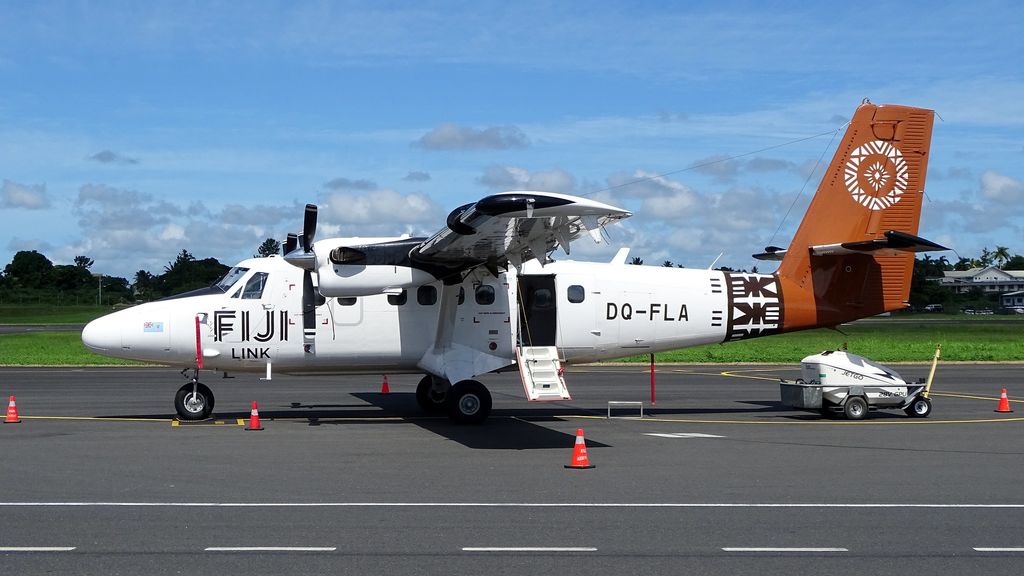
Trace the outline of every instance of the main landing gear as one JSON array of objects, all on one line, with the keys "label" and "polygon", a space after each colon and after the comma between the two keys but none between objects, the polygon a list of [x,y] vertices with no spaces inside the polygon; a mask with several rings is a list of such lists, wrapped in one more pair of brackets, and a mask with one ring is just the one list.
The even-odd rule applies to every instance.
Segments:
[{"label": "main landing gear", "polygon": [[206,419],[211,415],[214,407],[215,400],[211,390],[206,386],[198,381],[198,370],[195,370],[190,382],[182,386],[176,393],[174,403],[176,412],[181,420],[193,421]]},{"label": "main landing gear", "polygon": [[484,421],[490,413],[492,405],[492,399],[487,389],[480,383],[474,380],[464,380],[452,385],[447,381],[427,374],[420,382],[417,387],[416,394],[417,401],[424,411],[431,413],[447,412],[450,419],[457,423],[464,424],[478,424]]}]

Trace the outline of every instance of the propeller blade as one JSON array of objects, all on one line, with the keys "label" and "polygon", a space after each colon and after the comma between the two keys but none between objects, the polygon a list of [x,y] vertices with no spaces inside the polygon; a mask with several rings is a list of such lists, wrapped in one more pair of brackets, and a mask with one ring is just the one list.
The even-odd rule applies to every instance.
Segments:
[{"label": "propeller blade", "polygon": [[311,272],[305,271],[303,275],[302,309],[303,313],[303,336],[304,348],[307,353],[315,353],[315,336],[316,332],[315,319],[316,298],[314,293],[314,289]]},{"label": "propeller blade", "polygon": [[297,247],[298,238],[297,235],[293,233],[289,233],[283,246],[283,254],[286,255],[295,250]]},{"label": "propeller blade", "polygon": [[311,252],[317,221],[317,206],[313,204],[307,204],[305,207],[303,229],[303,248],[305,252]]}]

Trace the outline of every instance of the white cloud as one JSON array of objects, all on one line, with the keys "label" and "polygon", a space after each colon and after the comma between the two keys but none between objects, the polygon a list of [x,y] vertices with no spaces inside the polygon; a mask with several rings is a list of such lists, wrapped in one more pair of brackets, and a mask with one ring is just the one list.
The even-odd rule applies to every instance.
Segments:
[{"label": "white cloud", "polygon": [[451,123],[445,123],[429,131],[412,144],[428,150],[500,150],[514,148],[525,148],[531,143],[524,132],[515,126],[496,126],[480,129],[462,126]]},{"label": "white cloud", "polygon": [[374,190],[378,187],[375,182],[365,179],[350,179],[343,177],[338,177],[324,183],[324,187],[331,190]]},{"label": "white cloud", "polygon": [[997,202],[1011,204],[1018,204],[1024,201],[1024,181],[1012,177],[997,173],[991,170],[986,170],[981,177],[981,195],[985,198]]},{"label": "white cloud", "polygon": [[138,159],[130,157],[106,149],[88,157],[87,159],[104,164],[133,165],[140,163]]},{"label": "white cloud", "polygon": [[382,189],[362,193],[350,192],[330,192],[324,197],[322,214],[326,222],[343,225],[342,233],[347,236],[355,235],[349,225],[362,225],[354,230],[366,229],[364,225],[371,225],[371,229],[376,230],[382,227],[390,227],[391,231],[387,235],[394,235],[395,231],[413,224],[429,224],[438,229],[443,223],[440,218],[443,209],[426,195],[415,193],[404,195],[394,190]]},{"label": "white cloud", "polygon": [[405,181],[418,182],[423,182],[431,180],[431,176],[429,173],[422,171],[411,171],[401,179]]},{"label": "white cloud", "polygon": [[181,226],[173,223],[168,223],[159,234],[160,240],[167,241],[178,241],[186,239],[185,229]]},{"label": "white cloud", "polygon": [[1,193],[0,194],[0,207],[9,208],[16,208],[32,210],[46,209],[50,207],[50,201],[48,197],[45,184],[31,185],[24,185],[4,179]]},{"label": "white cloud", "polygon": [[570,194],[575,192],[576,182],[572,174],[560,169],[555,169],[532,172],[524,168],[512,166],[490,165],[477,180],[481,184],[495,191],[520,190],[532,190]]}]

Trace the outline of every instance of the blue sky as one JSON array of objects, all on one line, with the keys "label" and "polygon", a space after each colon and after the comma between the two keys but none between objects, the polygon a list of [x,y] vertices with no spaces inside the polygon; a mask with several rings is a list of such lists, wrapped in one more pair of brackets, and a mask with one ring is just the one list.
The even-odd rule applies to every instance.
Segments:
[{"label": "blue sky", "polygon": [[[139,268],[159,272],[182,249],[230,264],[253,253],[264,237],[280,238],[301,226],[301,205],[311,201],[321,205],[319,237],[434,233],[451,209],[495,191],[527,188],[588,195],[634,210],[634,217],[609,229],[612,246],[574,245],[573,258],[606,258],[624,244],[650,264],[667,259],[692,267],[706,267],[722,252],[719,264],[748,269],[757,263],[748,256],[769,244],[786,245],[821,175],[815,161],[835,151],[831,133],[847,120],[862,99],[927,107],[937,111],[921,234],[971,256],[999,244],[1024,254],[1024,10],[1019,3],[595,2],[35,2],[0,2],[0,267],[18,250],[37,249],[61,264],[82,253],[97,260],[93,270],[131,278]],[[671,176],[607,190],[610,186],[671,171]]]}]

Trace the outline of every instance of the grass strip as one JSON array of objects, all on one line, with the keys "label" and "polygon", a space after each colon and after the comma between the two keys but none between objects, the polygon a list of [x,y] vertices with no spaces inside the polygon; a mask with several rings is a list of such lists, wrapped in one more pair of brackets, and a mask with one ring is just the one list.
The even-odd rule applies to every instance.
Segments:
[{"label": "grass strip", "polygon": [[[882,322],[855,324],[841,327],[842,333],[832,329],[820,329],[784,334],[770,337],[701,346],[656,354],[656,362],[696,362],[719,363],[751,362],[755,363],[798,362],[807,355],[830,349],[837,349],[846,343],[850,352],[881,362],[925,362],[931,360],[938,344],[942,346],[942,361],[1024,361],[1024,323],[1011,323],[967,322],[956,324],[886,324]],[[648,362],[649,356],[633,356],[627,361]]]},{"label": "grass strip", "polygon": [[79,366],[102,365],[145,365],[142,363],[111,358],[94,354],[87,350],[82,342],[80,332],[31,332],[0,335],[0,366]]},{"label": "grass strip", "polygon": [[17,305],[5,304],[0,306],[0,324],[83,324],[113,311],[110,306],[85,305],[81,306],[31,305]]}]

